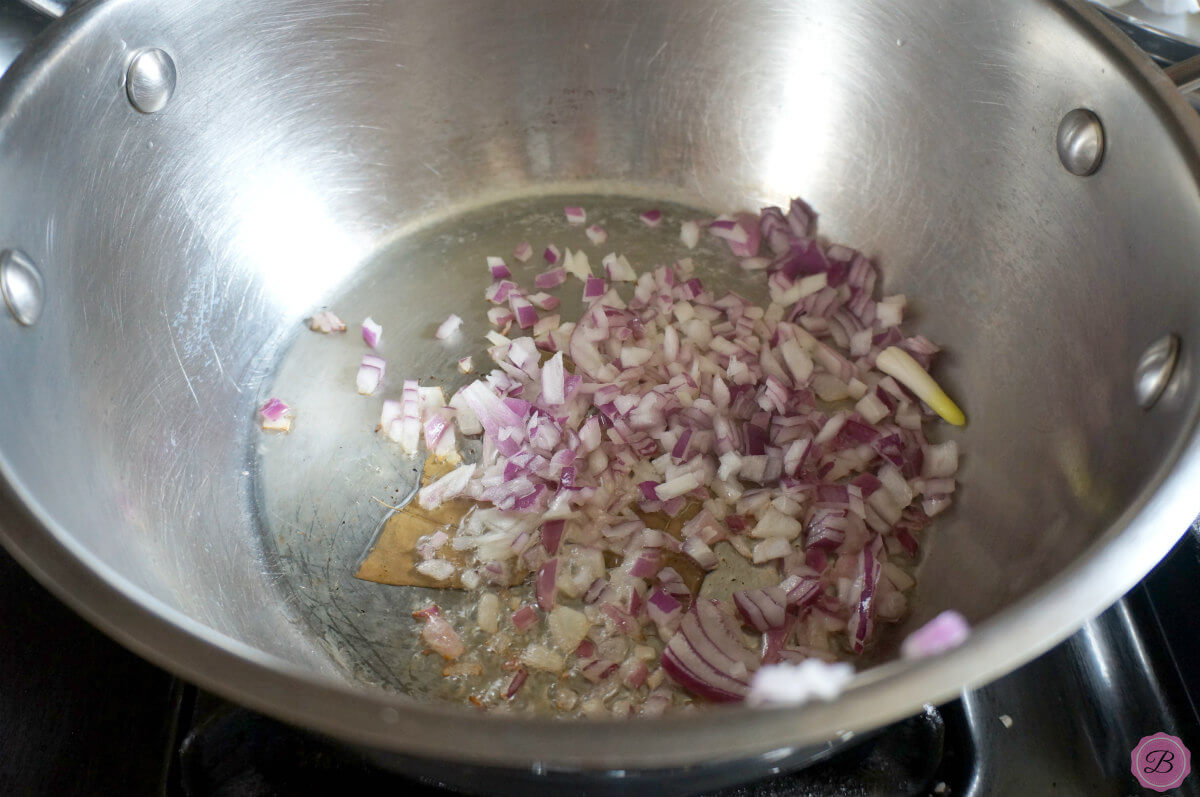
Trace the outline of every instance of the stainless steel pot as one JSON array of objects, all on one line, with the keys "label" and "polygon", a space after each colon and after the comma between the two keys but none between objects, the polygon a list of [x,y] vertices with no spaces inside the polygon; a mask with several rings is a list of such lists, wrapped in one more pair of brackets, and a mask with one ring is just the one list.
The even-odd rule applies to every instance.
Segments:
[{"label": "stainless steel pot", "polygon": [[[769,756],[869,729],[998,676],[1053,645],[1132,586],[1169,548],[1200,509],[1194,341],[1199,340],[1200,124],[1171,82],[1081,2],[701,2],[615,3],[290,0],[264,5],[230,0],[99,0],[70,11],[24,54],[0,84],[0,248],[23,252],[6,260],[14,318],[0,318],[0,523],[4,545],[63,599],[130,648],[204,686],[266,712],[378,750],[523,767],[637,769]],[[412,374],[437,364],[422,330],[477,296],[479,269],[445,256],[486,250],[496,238],[489,214],[509,198],[600,193],[663,197],[710,208],[753,207],[802,193],[822,212],[822,232],[880,257],[888,291],[908,293],[919,310],[918,329],[949,346],[940,373],[968,410],[961,500],[929,548],[908,629],[952,606],[977,626],[964,647],[932,661],[891,661],[864,672],[838,701],[787,710],[730,709],[643,722],[565,723],[495,716],[407,697],[410,592],[354,581],[353,566],[386,510],[368,497],[411,483],[411,471],[361,429],[376,410],[346,409],[321,381],[345,378],[343,360],[304,354],[299,320],[332,297],[350,319],[373,312],[396,342],[389,370]],[[1103,160],[1093,175],[1076,176],[1059,160],[1059,123],[1075,108],[1092,109],[1103,125]],[[255,404],[279,384],[304,392],[302,421],[285,457],[253,427]],[[1183,341],[1172,379],[1150,411],[1138,407],[1133,380],[1144,350],[1166,333]],[[1067,138],[1063,155],[1087,156],[1087,142]],[[439,233],[468,232],[453,248]]]}]

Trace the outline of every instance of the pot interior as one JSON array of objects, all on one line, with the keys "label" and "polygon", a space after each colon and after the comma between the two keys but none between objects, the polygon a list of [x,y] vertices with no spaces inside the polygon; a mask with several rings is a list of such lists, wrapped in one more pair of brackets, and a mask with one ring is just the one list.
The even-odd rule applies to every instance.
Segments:
[{"label": "pot interior", "polygon": [[[803,195],[819,212],[821,234],[864,251],[880,265],[883,293],[909,296],[913,329],[945,346],[936,373],[970,418],[956,438],[964,457],[955,509],[936,520],[908,620],[883,638],[878,656],[888,658],[902,634],[950,607],[983,624],[1104,544],[1170,466],[1196,414],[1194,389],[1183,378],[1151,413],[1136,407],[1130,381],[1142,348],[1168,331],[1183,337],[1185,374],[1197,334],[1195,255],[1200,246],[1192,152],[1144,80],[1067,7],[1013,2],[989,5],[989,19],[948,0],[864,6],[833,1],[739,4],[454,4],[291,0],[281,5],[120,0],[91,6],[7,83],[0,128],[0,245],[23,248],[43,269],[48,305],[34,328],[0,322],[0,466],[9,483],[66,547],[140,603],[149,601],[300,670],[347,684],[427,692],[410,611],[427,593],[357,581],[352,574],[392,502],[412,487],[415,467],[373,433],[379,403],[354,394],[358,322],[368,314],[383,322],[390,396],[406,376],[462,384],[453,364],[464,353],[487,362],[479,337],[485,254],[507,255],[518,240],[582,247],[583,233],[560,222],[562,204],[582,204],[609,228],[613,246],[627,233],[650,261],[679,257],[674,232],[657,241],[636,230],[638,209],[661,206],[674,224],[689,214],[755,208]],[[119,80],[131,51],[157,45],[173,55],[181,77],[171,104],[153,116],[130,109]],[[1067,173],[1054,150],[1058,120],[1079,105],[1096,110],[1109,140],[1101,170],[1087,179]],[[298,407],[291,435],[264,437],[253,414],[269,394]],[[353,326],[340,340],[309,334],[302,319],[328,305]],[[461,352],[432,340],[432,328],[452,311],[467,320]],[[732,268],[732,259],[707,243],[695,255],[710,275]]]}]

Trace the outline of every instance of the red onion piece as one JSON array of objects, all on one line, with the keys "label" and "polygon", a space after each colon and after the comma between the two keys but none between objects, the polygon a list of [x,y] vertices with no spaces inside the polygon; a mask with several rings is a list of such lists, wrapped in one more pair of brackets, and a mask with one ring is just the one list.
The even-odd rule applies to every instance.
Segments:
[{"label": "red onion piece", "polygon": [[513,254],[514,258],[521,262],[527,262],[533,254],[533,250],[531,244],[527,241],[523,241],[514,248]]},{"label": "red onion piece", "polygon": [[607,290],[607,286],[603,279],[593,277],[588,277],[585,283],[585,287],[583,297],[585,301],[596,299],[604,295]]},{"label": "red onion piece", "polygon": [[637,659],[630,659],[621,665],[618,671],[618,677],[624,685],[634,690],[644,684],[649,673],[645,662]]},{"label": "red onion piece", "polygon": [[464,654],[466,649],[460,638],[451,624],[441,616],[439,609],[435,604],[413,613],[414,618],[420,619],[425,623],[421,634],[423,639],[430,649],[437,653],[447,660],[453,660]]},{"label": "red onion piece", "polygon": [[272,422],[282,419],[286,414],[290,412],[290,406],[277,398],[270,398],[259,408],[259,413],[264,420]]},{"label": "red onion piece", "polygon": [[508,684],[505,691],[505,695],[506,699],[512,699],[521,688],[527,680],[528,674],[526,670],[522,668],[517,670],[513,675]]},{"label": "red onion piece", "polygon": [[556,603],[556,580],[558,559],[552,558],[539,568],[535,582],[535,589],[537,602],[540,609],[547,612],[553,609]]},{"label": "red onion piece", "polygon": [[511,277],[511,272],[508,268],[503,259],[495,256],[488,256],[486,260],[490,274],[494,280],[501,280]]},{"label": "red onion piece", "polygon": [[536,610],[531,606],[526,605],[512,614],[511,618],[514,625],[518,631],[523,633],[537,624],[539,618]]},{"label": "red onion piece", "polygon": [[652,228],[657,227],[661,224],[662,216],[661,211],[655,209],[651,209],[641,213],[639,217],[643,224]]},{"label": "red onion piece", "polygon": [[683,619],[678,630],[668,642],[662,657],[662,666],[672,680],[697,695],[716,702],[734,702],[745,698],[749,691],[749,678],[758,665],[757,656],[743,647],[731,620],[724,616],[716,606],[706,601],[700,601]]},{"label": "red onion piece", "polygon": [[661,560],[660,555],[657,550],[651,549],[644,549],[634,562],[629,571],[629,575],[639,578],[653,578],[661,567]]},{"label": "red onion piece", "polygon": [[719,563],[717,556],[708,545],[704,543],[699,536],[687,538],[683,545],[683,552],[699,565],[703,570],[710,571],[716,568]]},{"label": "red onion piece", "polygon": [[590,241],[595,245],[603,244],[607,239],[607,233],[605,229],[599,225],[593,224],[588,227],[585,232]]},{"label": "red onion piece", "polygon": [[605,679],[618,669],[618,663],[601,659],[595,659],[585,663],[581,669],[581,674],[589,681],[593,683],[599,683]]},{"label": "red onion piece", "polygon": [[541,542],[547,553],[553,556],[557,554],[564,530],[565,521],[561,520],[547,520],[542,524],[541,531]]},{"label": "red onion piece", "polygon": [[901,645],[901,654],[906,658],[921,658],[941,654],[962,644],[970,634],[970,627],[964,617],[956,611],[950,610],[943,612],[909,635]]},{"label": "red onion piece", "polygon": [[457,497],[463,494],[471,477],[477,468],[476,464],[468,464],[459,467],[419,490],[417,498],[420,506],[428,510],[434,509],[446,501]]},{"label": "red onion piece", "polygon": [[382,326],[375,322],[372,318],[368,317],[362,323],[362,336],[365,343],[372,348],[377,348],[382,335]]},{"label": "red onion piece", "polygon": [[779,587],[735,591],[733,597],[735,605],[747,623],[760,632],[783,626],[785,621],[788,598],[787,593]]},{"label": "red onion piece", "polygon": [[566,206],[564,211],[567,222],[572,225],[581,225],[586,223],[586,213],[583,208],[576,206]]},{"label": "red onion piece", "polygon": [[[547,263],[554,265],[558,263],[561,257],[561,252],[555,244],[551,243],[545,248],[543,256]],[[553,287],[551,286],[537,286],[540,287]]]},{"label": "red onion piece", "polygon": [[560,266],[537,275],[534,279],[534,285],[537,289],[542,290],[552,289],[564,283],[567,275],[565,268]]}]

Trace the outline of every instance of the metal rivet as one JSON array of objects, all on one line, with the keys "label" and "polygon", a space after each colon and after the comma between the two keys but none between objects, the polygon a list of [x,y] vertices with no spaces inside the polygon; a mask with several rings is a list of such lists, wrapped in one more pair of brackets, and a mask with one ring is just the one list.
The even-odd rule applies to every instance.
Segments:
[{"label": "metal rivet", "polygon": [[1167,334],[1154,342],[1144,351],[1136,367],[1134,379],[1134,392],[1138,406],[1144,409],[1150,409],[1162,395],[1170,380],[1177,363],[1180,346],[1179,338],[1172,334]]},{"label": "metal rivet", "polygon": [[1095,172],[1099,167],[1103,159],[1105,147],[1105,138],[1103,126],[1095,113],[1088,109],[1076,108],[1065,115],[1059,126],[1057,136],[1057,149],[1061,162],[1068,171],[1078,176],[1086,176]]},{"label": "metal rivet", "polygon": [[44,282],[38,270],[30,258],[18,250],[5,250],[0,255],[0,291],[10,312],[17,322],[30,327],[38,321],[44,306]]},{"label": "metal rivet", "polygon": [[141,51],[134,56],[127,71],[126,88],[129,101],[136,110],[149,114],[162,110],[168,103],[176,87],[177,75],[174,63],[170,56],[161,49],[152,48]]}]

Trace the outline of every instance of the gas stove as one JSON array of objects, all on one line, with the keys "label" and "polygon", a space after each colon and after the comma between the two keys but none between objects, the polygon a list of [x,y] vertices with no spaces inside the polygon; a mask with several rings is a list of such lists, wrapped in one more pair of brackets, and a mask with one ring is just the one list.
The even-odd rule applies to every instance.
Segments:
[{"label": "gas stove", "polygon": [[[387,790],[417,795],[508,793],[520,794],[685,793],[747,797],[798,797],[809,795],[1128,795],[1149,793],[1131,772],[1131,753],[1143,738],[1163,732],[1200,751],[1200,593],[1200,527],[1198,523],[1154,571],[1118,603],[1059,646],[1006,677],[880,731],[820,763],[753,783],[713,789],[701,773],[665,773],[665,781],[652,781],[629,774],[569,784],[533,774],[474,770],[414,760],[404,776],[377,767],[368,754],[270,719],[186,684],[121,648],[69,611],[0,551],[0,626],[7,642],[0,649],[0,794],[154,794],[172,797],[294,795]],[[1200,53],[1200,46],[1161,34],[1117,12],[1109,16],[1163,66]],[[12,5],[0,7],[0,32],[38,23]],[[1200,773],[1193,773],[1170,793],[1200,795]],[[0,70],[12,59],[0,34]],[[1141,763],[1166,766],[1162,756]]]},{"label": "gas stove", "polygon": [[[8,642],[0,650],[0,794],[152,794],[193,797],[321,794],[386,789],[416,795],[451,795],[445,781],[475,793],[632,793],[651,784],[611,779],[565,790],[559,784],[539,783],[533,774],[478,773],[472,778],[428,762],[413,762],[413,778],[378,769],[363,753],[238,707],[181,682],[124,650],[58,603],[5,555],[0,555],[0,623]],[[1200,616],[1193,608],[1200,597],[1200,528],[1198,524],[1138,587],[1067,641],[1009,676],[888,728],[852,748],[798,772],[725,789],[709,790],[680,773],[652,790],[656,793],[686,792],[735,797],[799,797],[811,795],[1126,795],[1146,793],[1130,773],[1130,753],[1143,737],[1163,732],[1200,746]],[[1191,775],[1172,793],[1200,795],[1200,775]]]}]

